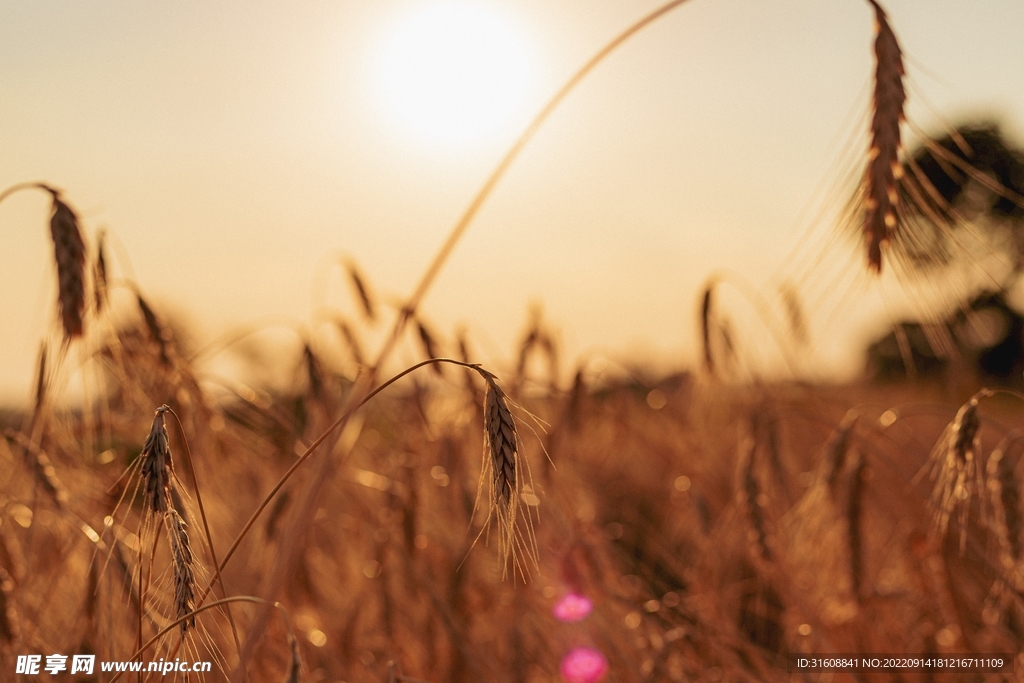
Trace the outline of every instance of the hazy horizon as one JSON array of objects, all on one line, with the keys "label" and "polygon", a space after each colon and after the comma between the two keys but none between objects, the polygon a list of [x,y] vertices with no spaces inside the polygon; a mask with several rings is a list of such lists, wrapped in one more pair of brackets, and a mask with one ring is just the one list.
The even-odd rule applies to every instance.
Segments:
[{"label": "hazy horizon", "polygon": [[[230,329],[272,316],[311,323],[325,304],[356,317],[355,304],[334,262],[352,258],[387,302],[405,297],[467,203],[533,112],[599,47],[658,3],[573,2],[475,2],[498,23],[514,24],[524,63],[515,98],[483,108],[476,121],[499,105],[507,115],[470,136],[464,126],[438,128],[446,115],[402,122],[403,108],[380,94],[382,52],[398,26],[430,3],[395,2],[306,5],[180,3],[159,7],[117,2],[100,6],[47,2],[0,7],[0,188],[36,179],[63,189],[90,237],[106,229],[114,278],[130,278],[167,315],[185,320],[201,345]],[[869,275],[831,277],[832,261],[799,245],[824,244],[835,229],[817,210],[835,211],[853,187],[843,173],[863,165],[873,69],[871,8],[864,1],[825,6],[805,0],[774,4],[708,0],[686,4],[639,34],[593,72],[543,128],[484,207],[425,301],[422,313],[446,337],[463,326],[486,362],[508,361],[535,302],[558,334],[566,362],[596,354],[669,368],[696,360],[696,315],[701,284],[725,269],[769,294],[795,274],[818,268],[809,299],[833,283],[852,304],[837,316],[835,303],[811,310],[816,356],[822,376],[849,375],[858,345],[906,307],[896,295],[878,295]],[[976,118],[998,119],[1014,142],[1024,145],[1024,5],[1006,0],[984,4],[906,0],[886,6],[907,57],[909,121],[929,133]],[[0,248],[7,257],[0,273],[6,334],[0,335],[0,403],[20,402],[29,397],[39,339],[55,329],[47,198],[37,193],[19,193],[0,203]],[[830,247],[837,274],[863,264],[855,239]],[[750,346],[768,335],[752,327]]]}]

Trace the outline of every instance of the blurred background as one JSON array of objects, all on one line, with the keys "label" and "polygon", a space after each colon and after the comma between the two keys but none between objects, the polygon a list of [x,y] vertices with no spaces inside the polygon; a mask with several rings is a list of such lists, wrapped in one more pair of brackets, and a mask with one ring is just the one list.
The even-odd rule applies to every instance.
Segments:
[{"label": "blurred background", "polygon": [[[407,296],[423,268],[491,169],[534,113],[569,75],[609,39],[658,4],[645,1],[508,0],[483,2],[209,3],[5,3],[0,11],[0,186],[40,179],[64,190],[90,235],[106,230],[113,278],[131,279],[200,346],[243,324],[266,326],[265,343],[299,343],[273,326],[314,321],[325,308],[356,311],[339,260],[353,260],[385,302]],[[511,358],[532,307],[540,304],[566,356],[678,369],[698,359],[698,311],[702,283],[725,269],[756,288],[771,293],[791,279],[802,297],[835,289],[839,301],[807,306],[813,342],[804,371],[818,377],[850,377],[861,371],[863,348],[920,296],[887,294],[863,272],[857,239],[837,236],[834,217],[852,194],[864,159],[873,68],[871,7],[865,2],[706,0],[688,3],[636,36],[584,81],[541,130],[486,205],[424,303],[423,315],[447,335],[463,327],[481,360],[493,363]],[[886,8],[907,56],[910,120],[927,135],[969,120],[999,120],[1009,141],[1024,143],[1024,6],[1015,1],[893,0]],[[17,404],[29,398],[39,338],[55,329],[47,197],[21,192],[0,203],[0,320],[0,401]],[[748,347],[768,338],[755,320],[749,324]],[[815,247],[831,239],[836,258]]]}]

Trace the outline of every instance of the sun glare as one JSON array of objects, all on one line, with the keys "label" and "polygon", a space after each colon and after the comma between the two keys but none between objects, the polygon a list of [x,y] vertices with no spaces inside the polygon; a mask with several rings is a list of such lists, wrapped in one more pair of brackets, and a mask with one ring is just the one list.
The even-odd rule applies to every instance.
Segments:
[{"label": "sun glare", "polygon": [[384,112],[397,129],[418,144],[455,151],[476,145],[524,120],[534,75],[529,42],[513,21],[496,10],[475,3],[453,2],[418,6],[398,17],[388,29],[379,50],[375,81]]}]

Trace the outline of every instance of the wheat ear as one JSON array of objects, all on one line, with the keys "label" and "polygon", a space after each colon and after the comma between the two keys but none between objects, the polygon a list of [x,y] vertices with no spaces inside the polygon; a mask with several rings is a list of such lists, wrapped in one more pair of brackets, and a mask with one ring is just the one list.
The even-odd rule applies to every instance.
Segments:
[{"label": "wheat ear", "polygon": [[500,519],[507,518],[510,514],[514,514],[515,498],[517,491],[518,432],[504,393],[490,373],[481,372],[487,384],[484,402],[484,419],[485,447],[490,459],[491,475],[491,488],[494,501],[497,505]]},{"label": "wheat ear", "polygon": [[[993,512],[993,522],[1000,549],[1000,562],[1004,571],[1013,573],[1021,554],[1021,540],[1022,520],[1020,502],[1020,494],[1015,475],[1015,462],[1006,457],[1010,448],[1024,437],[1019,430],[1015,430],[1004,437],[989,456],[987,464],[987,485]],[[1014,581],[1015,585],[1019,585],[1020,581]]]},{"label": "wheat ear", "polygon": [[867,251],[869,268],[878,274],[882,270],[882,247],[888,244],[897,226],[897,209],[898,193],[896,185],[903,172],[898,156],[901,142],[900,125],[903,119],[906,95],[903,83],[904,70],[901,48],[888,22],[885,12],[876,0],[868,0],[874,9],[876,20],[876,37],[874,45],[876,64],[870,150],[865,182],[865,215],[863,228]]},{"label": "wheat ear", "polygon": [[136,293],[137,302],[147,330],[151,338],[157,345],[161,364],[169,368],[172,364],[171,357],[170,338],[170,334],[157,316],[154,310],[140,293]]},{"label": "wheat ear", "polygon": [[710,374],[714,374],[715,368],[714,358],[711,346],[711,335],[710,328],[713,305],[713,297],[714,281],[706,285],[702,295],[701,316],[700,316],[702,344],[704,364],[705,368]]},{"label": "wheat ear", "polygon": [[345,267],[354,291],[362,307],[363,312],[368,320],[372,321],[376,319],[376,305],[364,278],[355,263],[347,260]]},{"label": "wheat ear", "polygon": [[[176,618],[181,618],[195,611],[196,584],[193,557],[185,521],[173,507],[168,509],[165,515],[170,546],[172,555]],[[181,622],[181,633],[183,634],[190,628],[195,628],[195,617],[193,613],[190,618]]]},{"label": "wheat ear", "polygon": [[755,468],[756,441],[753,435],[755,431],[751,429],[750,435],[742,439],[739,445],[739,484],[738,497],[749,525],[748,537],[758,558],[770,563],[774,556],[768,541],[768,528],[766,511],[763,504],[764,498]]},{"label": "wheat ear", "polygon": [[169,508],[169,501],[171,478],[171,453],[169,447],[168,435],[165,425],[164,414],[169,408],[165,405],[157,409],[151,429],[140,454],[141,476],[144,484],[145,498],[149,510],[155,514],[165,514]]},{"label": "wheat ear", "polygon": [[94,297],[97,314],[101,313],[107,302],[108,292],[108,287],[107,268],[105,251],[106,233],[101,230],[97,239],[96,254],[93,266],[93,275]]},{"label": "wheat ear", "polygon": [[953,422],[946,427],[931,453],[932,473],[934,484],[932,499],[936,530],[941,538],[946,534],[951,513],[955,510],[959,510],[960,536],[961,552],[966,544],[966,527],[971,496],[978,491],[984,490],[982,473],[979,466],[979,458],[981,445],[979,436],[980,420],[978,412],[979,399],[989,394],[984,390],[962,405]]},{"label": "wheat ear", "polygon": [[53,202],[50,230],[54,245],[58,279],[58,305],[66,341],[82,335],[84,327],[85,295],[85,246],[75,212],[61,200],[59,192],[50,188],[46,188],[51,194]]}]

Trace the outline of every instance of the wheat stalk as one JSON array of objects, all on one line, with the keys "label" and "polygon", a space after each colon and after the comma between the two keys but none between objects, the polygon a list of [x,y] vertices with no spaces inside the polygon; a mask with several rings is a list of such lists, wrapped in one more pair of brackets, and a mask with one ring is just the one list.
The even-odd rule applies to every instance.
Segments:
[{"label": "wheat stalk", "polygon": [[903,119],[906,96],[903,84],[904,69],[901,48],[888,22],[885,12],[876,0],[868,0],[874,9],[876,20],[876,36],[874,47],[876,63],[873,112],[868,166],[865,179],[865,215],[863,228],[867,250],[869,268],[877,273],[882,271],[882,248],[888,244],[897,226],[897,208],[898,194],[896,183],[904,173],[898,158],[901,140],[900,125]]}]

